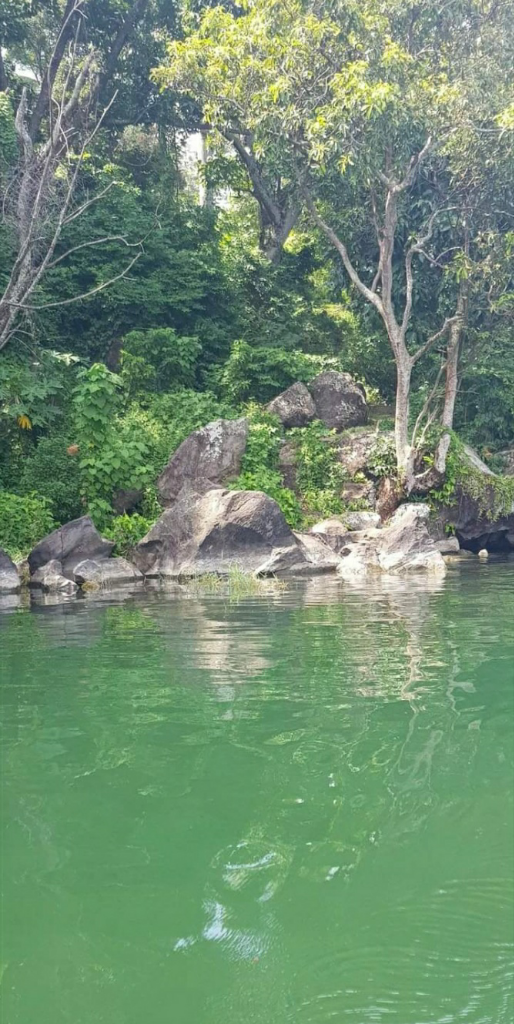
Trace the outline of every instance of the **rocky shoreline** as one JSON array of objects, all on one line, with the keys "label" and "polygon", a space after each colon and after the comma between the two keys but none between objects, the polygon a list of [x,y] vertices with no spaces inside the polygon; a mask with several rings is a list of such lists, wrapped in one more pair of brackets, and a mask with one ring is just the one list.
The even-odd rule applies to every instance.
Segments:
[{"label": "rocky shoreline", "polygon": [[290,578],[332,573],[347,581],[379,575],[421,574],[443,577],[446,571],[446,556],[455,557],[459,544],[453,536],[437,542],[429,533],[430,509],[425,503],[405,503],[384,524],[374,512],[353,513],[349,523],[337,516],[320,522],[304,533],[291,530],[275,502],[262,492],[235,492],[213,487],[203,495],[184,494],[157,522],[133,551],[131,560],[112,555],[112,542],[102,538],[87,515],[63,526],[43,539],[30,553],[27,560],[16,566],[5,552],[0,551],[0,594],[17,594],[24,588],[34,595],[49,594],[65,599],[86,592],[102,590],[114,591],[121,587],[140,589],[148,581],[164,580],[183,582],[209,576],[228,577],[232,570],[257,578]]},{"label": "rocky shoreline", "polygon": [[[457,556],[461,550],[485,554],[490,550],[514,551],[514,506],[498,516],[493,508],[496,477],[471,449],[465,449],[470,468],[480,483],[480,499],[456,490],[454,503],[434,509],[421,500],[402,503],[393,479],[377,469],[377,444],[390,444],[390,436],[367,426],[368,412],[362,388],[346,374],[323,373],[309,385],[294,384],[271,402],[267,410],[279,418],[285,430],[318,419],[328,428],[327,443],[335,446],[345,473],[342,498],[357,510],[323,519],[303,531],[292,530],[277,503],[263,491],[226,489],[239,472],[248,440],[248,419],[218,420],[191,434],[172,455],[157,483],[163,512],[144,538],[131,550],[129,559],[113,555],[113,542],[102,537],[87,515],[57,528],[34,547],[23,564],[17,565],[0,549],[0,594],[16,594],[23,588],[68,598],[84,591],[124,586],[141,587],[148,579],[188,580],[211,574],[222,577],[234,570],[257,577],[301,576],[335,572],[345,580],[376,574],[428,573],[443,576],[446,570],[445,558]],[[295,449],[285,433],[279,459],[285,485],[295,487]]]}]

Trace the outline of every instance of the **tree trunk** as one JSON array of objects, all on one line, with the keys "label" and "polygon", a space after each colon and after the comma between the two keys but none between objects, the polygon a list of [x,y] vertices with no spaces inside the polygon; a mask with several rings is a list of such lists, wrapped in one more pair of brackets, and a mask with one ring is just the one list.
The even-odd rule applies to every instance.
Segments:
[{"label": "tree trunk", "polygon": [[2,41],[0,38],[0,92],[4,92],[7,90],[8,84],[2,53]]},{"label": "tree trunk", "polygon": [[397,374],[395,425],[395,441],[398,473],[401,482],[409,493],[412,488],[412,478],[413,474],[412,453],[409,438],[410,386],[411,382],[412,364],[408,353],[395,353]]},{"label": "tree trunk", "polygon": [[461,337],[467,311],[467,281],[461,282],[457,305],[457,316],[450,328],[447,350],[446,363],[446,382],[444,403],[441,422],[444,429],[435,451],[434,465],[437,472],[444,476],[446,469],[446,460],[451,441],[451,431],[453,427],[454,414],[458,387],[458,368]]}]

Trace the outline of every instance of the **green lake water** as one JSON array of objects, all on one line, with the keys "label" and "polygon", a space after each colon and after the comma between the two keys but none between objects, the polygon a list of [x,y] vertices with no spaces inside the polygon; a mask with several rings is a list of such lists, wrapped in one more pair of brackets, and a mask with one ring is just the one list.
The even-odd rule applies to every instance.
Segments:
[{"label": "green lake water", "polygon": [[356,588],[320,579],[249,597],[190,590],[179,600],[172,591],[113,601],[94,598],[0,614],[1,674],[1,1024],[376,1024],[513,1024],[514,1011],[514,562],[453,566],[443,583],[414,580]]}]

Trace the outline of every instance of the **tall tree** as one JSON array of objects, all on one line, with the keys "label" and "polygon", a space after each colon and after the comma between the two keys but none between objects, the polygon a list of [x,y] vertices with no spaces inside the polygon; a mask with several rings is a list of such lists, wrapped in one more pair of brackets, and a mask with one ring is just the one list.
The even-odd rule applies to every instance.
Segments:
[{"label": "tall tree", "polygon": [[[470,298],[469,272],[487,258],[487,233],[506,230],[501,218],[490,224],[490,201],[496,186],[488,166],[507,160],[507,147],[500,142],[509,129],[504,115],[512,102],[512,84],[508,70],[513,51],[513,0],[458,0],[449,6],[444,0],[385,0],[292,0],[286,5],[277,0],[250,0],[241,16],[217,9],[205,12],[196,31],[186,41],[170,44],[167,64],[156,72],[158,81],[202,98],[205,119],[223,133],[236,130],[251,140],[251,153],[266,170],[286,181],[293,208],[303,205],[338,255],[355,292],[380,318],[392,348],[397,374],[395,438],[398,470],[407,492],[433,484],[434,472],[418,471],[418,454],[431,423],[439,422],[443,432],[436,451],[435,475],[444,473],[456,396],[458,356]],[[415,424],[410,424],[410,401],[413,372],[423,358],[436,348],[442,351],[441,364]],[[374,238],[373,266],[361,256],[349,216],[357,204],[365,210],[369,236]],[[417,301],[430,268],[432,285],[433,325],[419,334],[415,316]],[[488,139],[489,162],[474,162],[472,175],[467,159],[477,136]],[[499,172],[497,198],[507,177]],[[440,402],[440,380],[445,379],[445,394]]]},{"label": "tall tree", "polygon": [[[141,21],[149,12],[150,0],[137,0],[120,4],[113,0],[67,0],[63,5],[43,4],[35,14],[30,4],[19,1],[16,24],[5,21],[1,32],[8,43],[12,39],[14,57],[26,31],[23,55],[25,81],[20,92],[15,66],[9,77],[2,63],[3,82],[17,102],[13,122],[18,142],[18,155],[4,190],[3,208],[12,247],[12,256],[3,293],[0,298],[0,349],[6,345],[18,328],[20,315],[39,308],[33,294],[46,272],[74,252],[73,246],[63,253],[57,251],[63,230],[95,202],[104,197],[110,186],[92,196],[76,199],[84,159],[115,108],[120,81],[126,81],[127,70],[122,67],[122,58]],[[124,247],[129,244],[120,225],[120,230],[80,245],[97,246],[117,240]],[[140,254],[138,247],[129,255],[122,273],[126,274]],[[113,280],[107,279],[95,287],[95,292],[104,288]]]}]

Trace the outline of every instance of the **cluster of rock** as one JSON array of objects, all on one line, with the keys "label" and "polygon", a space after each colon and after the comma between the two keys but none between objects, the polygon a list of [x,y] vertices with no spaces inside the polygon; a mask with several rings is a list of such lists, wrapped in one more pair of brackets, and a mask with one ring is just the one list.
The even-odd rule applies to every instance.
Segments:
[{"label": "cluster of rock", "polygon": [[[341,495],[349,501],[364,498],[370,509],[324,520],[303,533],[291,530],[276,502],[263,492],[227,490],[224,485],[239,474],[250,428],[246,418],[216,421],[193,433],[178,447],[157,482],[164,512],[133,551],[130,560],[112,555],[114,543],[101,537],[88,515],[58,528],[36,545],[29,555],[26,568],[29,587],[70,596],[80,590],[124,584],[141,585],[146,578],[187,578],[212,573],[223,575],[235,567],[258,576],[337,572],[347,581],[374,573],[395,574],[416,571],[442,574],[446,571],[443,555],[459,552],[459,538],[482,546],[492,529],[514,543],[514,511],[492,524],[463,496],[453,509],[442,510],[440,517],[430,518],[428,506],[418,502],[398,506],[399,499],[392,481],[375,479],[370,459],[378,437],[373,429],[352,434],[347,428],[367,423],[365,392],[346,374],[322,373],[307,387],[297,382],[267,406],[287,427],[304,426],[316,417],[342,433],[335,438],[338,457],[348,476]],[[21,586],[20,573],[7,554],[0,550],[0,592],[15,593]],[[295,486],[295,447],[285,440],[280,461],[285,485]],[[491,473],[482,462],[480,472]],[[471,451],[470,460],[479,458]]]},{"label": "cluster of rock", "polygon": [[16,566],[6,554],[0,550],[0,592],[16,592],[25,581],[30,588],[65,595],[73,595],[82,587],[110,586],[120,583],[143,581],[142,573],[123,557],[112,557],[113,542],[101,537],[89,516],[83,516],[62,526],[51,533],[36,545],[29,554],[26,564],[27,577],[22,577]]},{"label": "cluster of rock", "polygon": [[[419,504],[402,506],[385,526],[381,526],[378,515],[357,512],[350,523],[337,517],[318,524],[305,534],[291,530],[276,502],[264,493],[251,491],[235,492],[216,487],[203,494],[184,493],[161,517],[133,551],[132,562],[111,555],[112,544],[100,536],[89,517],[82,517],[56,530],[35,547],[29,556],[29,586],[49,592],[72,595],[81,587],[113,586],[120,583],[140,583],[146,578],[188,578],[213,573],[225,575],[234,567],[257,576],[337,572],[347,579],[372,572],[401,572],[420,569],[445,573],[444,561],[427,529],[428,507]],[[2,589],[19,590],[20,580],[14,564],[2,553]]]},{"label": "cluster of rock", "polygon": [[318,375],[307,385],[298,382],[292,385],[268,404],[267,410],[278,417],[285,428],[304,427],[314,419],[318,419],[331,429],[341,430],[354,426],[365,425],[368,421],[368,410],[364,388],[348,374],[335,371],[327,371]]}]

